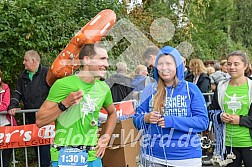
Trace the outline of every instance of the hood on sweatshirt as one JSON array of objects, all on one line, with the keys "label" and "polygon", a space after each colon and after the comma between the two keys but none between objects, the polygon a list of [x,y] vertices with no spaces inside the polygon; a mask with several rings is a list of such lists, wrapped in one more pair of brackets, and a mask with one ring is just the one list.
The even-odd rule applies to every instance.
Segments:
[{"label": "hood on sweatshirt", "polygon": [[163,55],[170,55],[174,58],[176,66],[176,75],[180,83],[183,79],[184,81],[184,65],[182,61],[181,56],[177,49],[174,48],[170,46],[166,46],[162,48],[158,54],[156,60],[155,59],[154,74],[154,79],[158,82],[159,75],[158,73],[157,66],[159,58]]}]

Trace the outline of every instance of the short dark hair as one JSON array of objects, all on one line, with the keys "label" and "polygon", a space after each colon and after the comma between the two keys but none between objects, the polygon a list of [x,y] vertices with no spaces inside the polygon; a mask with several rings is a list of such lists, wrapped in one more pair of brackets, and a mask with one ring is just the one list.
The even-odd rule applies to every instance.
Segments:
[{"label": "short dark hair", "polygon": [[206,66],[211,65],[212,67],[215,63],[215,61],[213,60],[207,60],[205,61],[204,62],[205,67]]},{"label": "short dark hair", "polygon": [[149,57],[151,55],[155,55],[156,57],[160,50],[158,47],[154,46],[150,46],[148,47],[147,47],[143,55],[143,59],[145,59]]},{"label": "short dark hair", "polygon": [[100,44],[85,44],[81,49],[79,53],[79,59],[83,59],[84,56],[89,56],[91,58],[95,55],[97,54],[96,49],[97,48],[101,48],[106,49]]}]

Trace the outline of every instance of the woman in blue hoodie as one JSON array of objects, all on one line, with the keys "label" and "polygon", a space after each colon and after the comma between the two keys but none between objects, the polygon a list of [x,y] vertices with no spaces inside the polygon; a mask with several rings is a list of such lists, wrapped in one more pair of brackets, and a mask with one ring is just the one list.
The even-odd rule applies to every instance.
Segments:
[{"label": "woman in blue hoodie", "polygon": [[139,130],[143,130],[143,133],[141,147],[141,164],[145,166],[164,167],[162,166],[191,167],[200,167],[202,152],[200,144],[200,139],[197,134],[207,129],[208,125],[208,115],[204,98],[198,87],[195,84],[184,81],[184,69],[180,54],[176,49],[166,45],[166,47],[162,48],[156,59],[154,71],[154,77],[157,82],[148,85],[143,91],[140,98],[140,102],[133,120],[134,120],[134,124]]}]

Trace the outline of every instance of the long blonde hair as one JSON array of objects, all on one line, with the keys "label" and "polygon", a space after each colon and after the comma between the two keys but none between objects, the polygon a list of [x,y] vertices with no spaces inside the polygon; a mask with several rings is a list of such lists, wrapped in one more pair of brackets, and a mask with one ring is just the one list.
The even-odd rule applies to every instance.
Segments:
[{"label": "long blonde hair", "polygon": [[[194,76],[198,76],[202,73],[206,73],[206,69],[203,63],[200,59],[192,59],[189,64],[189,68],[191,69],[193,74]],[[193,67],[194,69],[193,71],[192,69]]]},{"label": "long blonde hair", "polygon": [[158,79],[157,92],[155,95],[153,101],[154,99],[153,107],[154,111],[157,111],[161,113],[162,112],[162,108],[165,106],[166,92],[166,87],[162,78],[159,77]]}]

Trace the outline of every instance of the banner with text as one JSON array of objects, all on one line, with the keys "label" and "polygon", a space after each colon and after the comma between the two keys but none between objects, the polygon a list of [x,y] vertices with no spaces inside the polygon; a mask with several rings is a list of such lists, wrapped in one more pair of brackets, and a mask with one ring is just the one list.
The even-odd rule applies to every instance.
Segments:
[{"label": "banner with text", "polygon": [[[6,126],[0,127],[0,149],[16,148],[33,146],[44,145],[52,144],[55,134],[55,125],[53,124],[48,125],[40,128],[38,128],[36,124],[28,124],[30,125],[12,126]],[[118,116],[134,114],[134,110],[133,106],[132,101],[123,101],[125,102],[116,103],[115,106],[116,111]],[[103,108],[100,113],[100,117],[102,115],[107,115],[106,111]]]},{"label": "banner with text", "polygon": [[12,126],[6,126],[0,127],[0,149],[15,148],[26,147],[30,146],[47,145],[52,143],[55,133],[55,125],[49,125],[39,128],[38,128],[36,124],[28,124],[30,125]]}]

